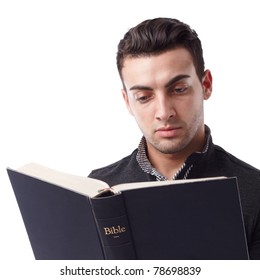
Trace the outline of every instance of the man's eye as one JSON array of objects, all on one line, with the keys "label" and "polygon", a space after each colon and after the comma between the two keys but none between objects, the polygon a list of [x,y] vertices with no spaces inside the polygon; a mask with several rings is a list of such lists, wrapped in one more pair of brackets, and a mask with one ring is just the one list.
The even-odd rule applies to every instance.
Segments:
[{"label": "man's eye", "polygon": [[139,96],[141,97],[137,97],[136,100],[141,103],[145,103],[151,98],[148,96]]},{"label": "man's eye", "polygon": [[174,87],[173,93],[178,94],[183,94],[187,92],[188,88],[189,87],[176,87],[175,89]]}]

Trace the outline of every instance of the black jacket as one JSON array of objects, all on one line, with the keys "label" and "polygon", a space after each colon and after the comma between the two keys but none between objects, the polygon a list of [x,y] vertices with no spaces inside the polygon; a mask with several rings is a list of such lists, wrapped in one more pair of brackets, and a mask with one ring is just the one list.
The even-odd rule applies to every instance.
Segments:
[{"label": "black jacket", "polygon": [[[233,177],[237,177],[238,181],[242,207],[248,244],[250,259],[260,259],[260,171],[235,157],[227,152],[219,146],[213,144],[211,137],[210,140],[209,147],[206,153],[202,154],[194,160],[193,156],[192,168],[189,171],[187,179],[222,176]],[[134,182],[151,181],[157,180],[154,176],[146,173],[141,169],[136,159],[137,148],[132,154],[108,166],[94,170],[90,173],[89,177],[99,179],[106,182],[111,186],[122,183]],[[181,172],[176,179],[182,179],[183,174]],[[188,162],[192,156],[187,159]]]}]

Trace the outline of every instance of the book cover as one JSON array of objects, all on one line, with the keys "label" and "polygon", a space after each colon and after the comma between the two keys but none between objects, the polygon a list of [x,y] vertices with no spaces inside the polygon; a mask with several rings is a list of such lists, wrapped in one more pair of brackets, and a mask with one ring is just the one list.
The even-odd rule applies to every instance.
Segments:
[{"label": "book cover", "polygon": [[199,180],[189,180],[124,184],[108,188],[104,182],[88,178],[79,178],[51,170],[51,173],[41,172],[41,167],[35,172],[13,170],[8,168],[8,173],[24,222],[31,244],[36,259],[203,259],[215,260],[232,259],[248,259],[246,239],[237,183],[236,178],[206,178]]}]

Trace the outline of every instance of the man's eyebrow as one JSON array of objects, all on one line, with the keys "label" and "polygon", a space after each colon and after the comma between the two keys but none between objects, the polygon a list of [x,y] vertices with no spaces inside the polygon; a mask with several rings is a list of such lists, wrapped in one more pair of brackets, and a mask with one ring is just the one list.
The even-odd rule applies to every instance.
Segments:
[{"label": "man's eyebrow", "polygon": [[130,91],[133,90],[145,90],[143,91],[148,90],[152,90],[152,88],[147,86],[139,85],[135,85],[133,86],[129,89]]},{"label": "man's eyebrow", "polygon": [[[189,75],[185,75],[184,74],[176,76],[171,79],[166,83],[165,88],[169,88],[170,87],[177,82],[181,80],[186,78],[190,78],[190,76]],[[142,90],[146,91],[146,90],[150,91],[154,89],[148,86],[140,85],[135,85],[133,86],[129,89],[130,91],[133,90]]]},{"label": "man's eyebrow", "polygon": [[177,82],[181,80],[186,78],[190,78],[190,76],[188,75],[186,75],[182,74],[184,75],[179,75],[174,77],[166,83],[165,88],[169,88],[170,87]]}]

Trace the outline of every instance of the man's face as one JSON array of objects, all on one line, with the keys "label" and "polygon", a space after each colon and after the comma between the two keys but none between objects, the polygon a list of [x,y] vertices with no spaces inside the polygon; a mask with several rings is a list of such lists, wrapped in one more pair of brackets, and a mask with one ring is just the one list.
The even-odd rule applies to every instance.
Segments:
[{"label": "man's face", "polygon": [[185,48],[178,48],[166,52],[160,55],[125,59],[122,74],[125,90],[122,90],[125,101],[129,111],[133,115],[143,134],[147,141],[148,149],[155,149],[160,152],[166,154],[172,154],[188,150],[192,151],[199,141],[204,141],[204,129],[203,100],[210,98],[212,82],[210,71],[206,71],[202,81],[199,80],[190,54]]}]

